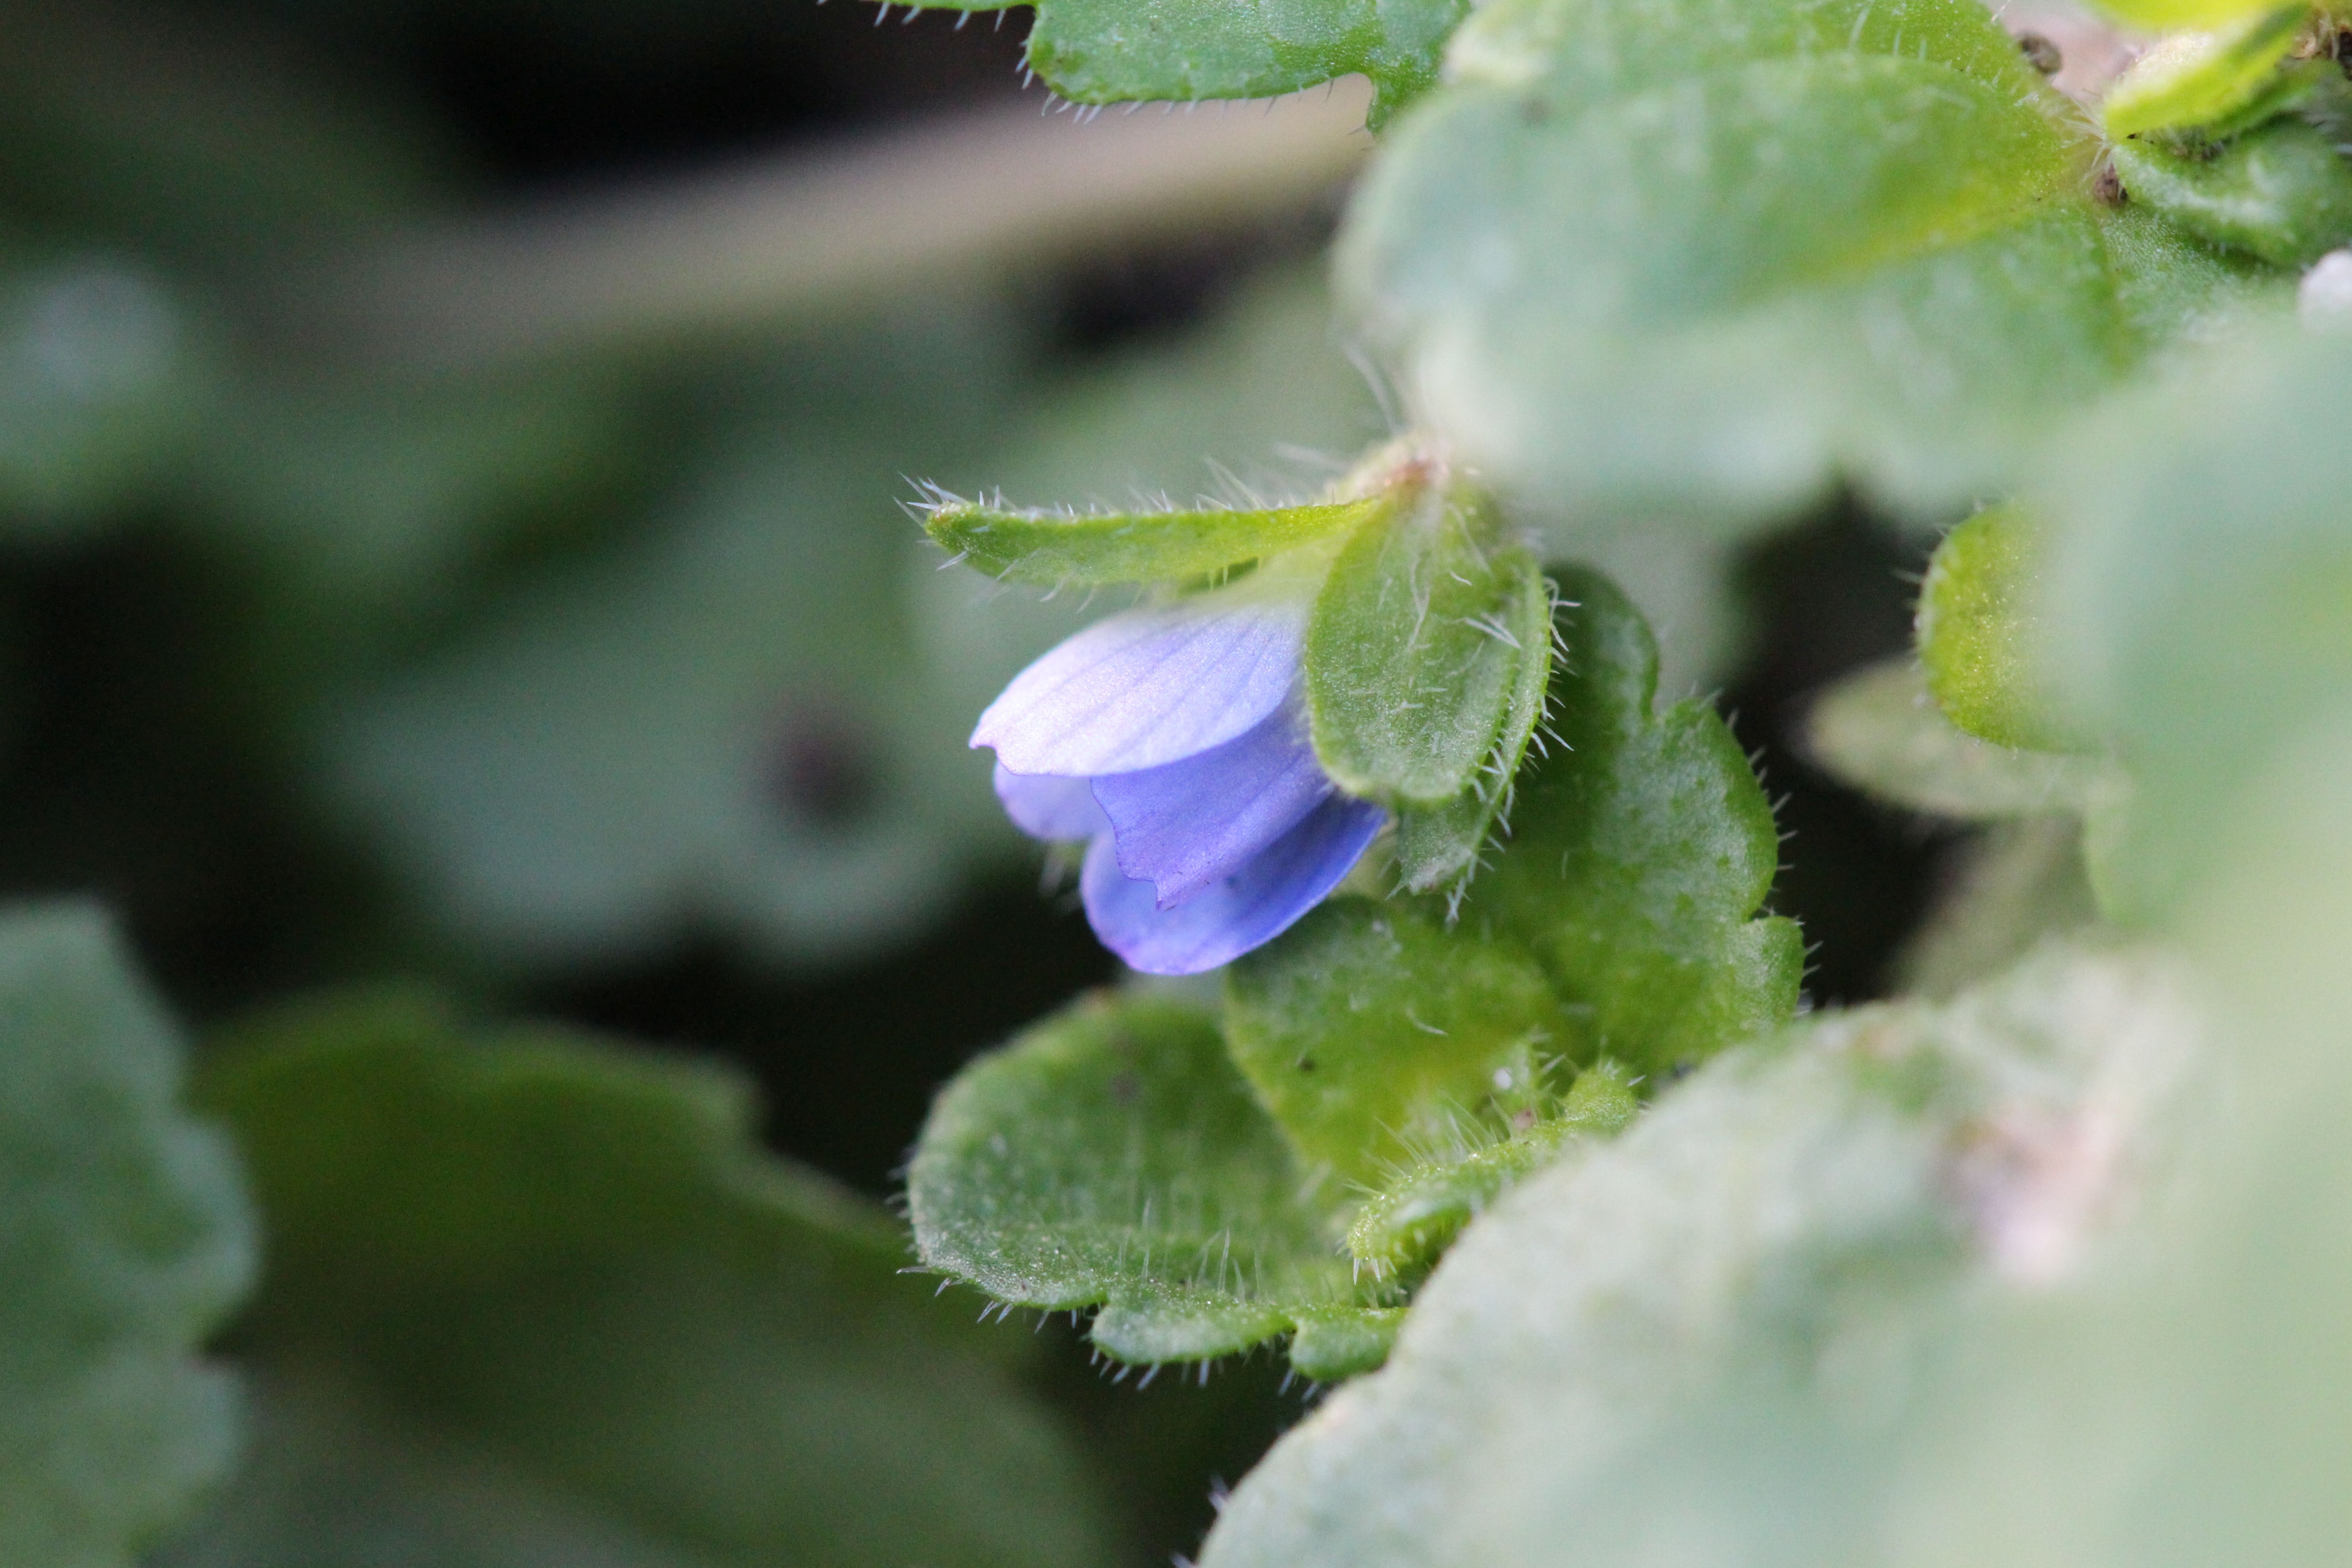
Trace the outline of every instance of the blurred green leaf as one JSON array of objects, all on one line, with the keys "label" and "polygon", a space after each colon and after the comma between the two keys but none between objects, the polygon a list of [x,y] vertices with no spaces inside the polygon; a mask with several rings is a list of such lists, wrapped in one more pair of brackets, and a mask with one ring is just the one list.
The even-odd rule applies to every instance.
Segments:
[{"label": "blurred green leaf", "polygon": [[[1468,5],[1461,0],[1157,0],[1139,15],[1129,0],[1043,0],[1028,39],[1027,64],[1061,96],[1077,103],[1279,97],[1347,74],[1360,73],[1370,79],[1376,93],[1367,119],[1375,129],[1435,80],[1441,50]],[[922,7],[998,10],[1003,0],[966,7],[958,0],[915,0]]]},{"label": "blurred green leaf", "polygon": [[1131,1362],[1197,1360],[1234,1353],[1294,1328],[1310,1310],[1340,1321],[1379,1303],[1378,1293],[1354,1283],[1325,1208],[1307,1199],[1308,1176],[1229,1058],[1213,1016],[1181,1002],[1099,995],[1081,1001],[961,1073],[939,1100],[908,1166],[908,1203],[924,1263],[1015,1304],[1050,1310],[1100,1305],[1092,1338],[1114,1357]]},{"label": "blurred green leaf", "polygon": [[1306,644],[1307,696],[1315,748],[1324,770],[1349,793],[1390,803],[1443,806],[1476,785],[1500,789],[1504,781],[1480,778],[1481,769],[1496,761],[1498,742],[1520,689],[1549,669],[1549,592],[1534,555],[1505,536],[1494,502],[1467,485],[1404,479],[1396,486],[1393,505],[1370,518],[1343,544],[1315,604]]},{"label": "blurred green leaf", "polygon": [[2128,194],[2194,235],[2280,266],[2301,266],[2352,238],[2352,163],[2340,153],[2331,132],[2300,120],[2286,119],[2261,126],[2213,149],[2179,150],[2146,140],[2120,141],[2113,149],[2114,164]]},{"label": "blurred green leaf", "polygon": [[2081,738],[2070,734],[2057,712],[2039,643],[2042,635],[2039,575],[2046,530],[2022,509],[2011,503],[1981,511],[1946,534],[1931,559],[1918,596],[1915,637],[1927,687],[1948,719],[1969,733],[2012,749],[2064,752],[2084,749]]},{"label": "blurred green leaf", "polygon": [[[2251,15],[2213,32],[2182,32],[2165,37],[2141,55],[2107,89],[2100,102],[2101,123],[2111,140],[2133,137],[2147,132],[2192,127],[2218,139],[2281,111],[2308,81],[2309,71],[2282,69],[2287,51],[2310,21],[2310,6],[2299,2]],[[2322,62],[2307,62],[2318,71],[2326,68]]]},{"label": "blurred green leaf", "polygon": [[1811,760],[1846,784],[1892,805],[1933,816],[1969,821],[2083,812],[2105,785],[2107,772],[2100,763],[2082,756],[2012,749],[1965,732],[1950,721],[1914,660],[1904,658],[1873,666],[1843,679],[1816,699],[1807,720],[1805,743]]},{"label": "blurred green leaf", "polygon": [[1796,1004],[1803,954],[1797,927],[1783,918],[1751,920],[1771,887],[1780,846],[1770,810],[1746,757],[1722,720],[1697,700],[1655,711],[1656,647],[1646,624],[1609,580],[1583,567],[1559,573],[1561,666],[1552,678],[1554,749],[1517,780],[1508,845],[1462,901],[1464,927],[1505,932],[1536,954],[1562,1001],[1569,1027],[1557,1043],[1561,1056],[1583,1063],[1605,1053],[1648,1073],[1668,1073],[1786,1018]]},{"label": "blurred green leaf", "polygon": [[1104,1539],[1077,1454],[1004,1366],[1005,1348],[901,1273],[902,1242],[886,1215],[756,1150],[752,1099],[732,1076],[545,1030],[472,1031],[421,999],[373,995],[299,1006],[233,1031],[205,1074],[202,1098],[232,1121],[252,1164],[273,1239],[268,1277],[238,1344],[266,1373],[265,1447],[246,1483],[175,1563],[305,1564],[402,1562],[685,1563],[1097,1563]]},{"label": "blurred green leaf", "polygon": [[2100,0],[2100,8],[2131,26],[2152,31],[2182,28],[2219,29],[2273,9],[2276,0]]},{"label": "blurred green leaf", "polygon": [[1962,849],[1933,910],[1906,941],[1896,960],[1895,987],[1898,994],[1943,1000],[2011,966],[2050,936],[2078,934],[2098,922],[2097,904],[2085,868],[2084,822],[2070,816],[2044,816],[1997,822]]},{"label": "blurred green leaf", "polygon": [[83,907],[18,908],[0,919],[0,1560],[14,1568],[120,1568],[181,1518],[230,1470],[240,1438],[240,1402],[230,1376],[196,1360],[196,1350],[248,1287],[254,1266],[253,1226],[229,1149],[179,1106],[181,1045],[101,915]]},{"label": "blurred green leaf", "polygon": [[1847,477],[1897,510],[1930,516],[1999,479],[2049,417],[2108,384],[2135,351],[2084,178],[2092,147],[1985,9],[1969,2],[1729,5],[1701,0],[1502,0],[1465,24],[1447,85],[1386,147],[1354,200],[1339,258],[1343,297],[1379,341],[1402,358],[1433,424],[1505,488],[1570,511],[1670,517],[1735,531],[1773,521]]},{"label": "blurred green leaf", "polygon": [[1505,1125],[1511,1111],[1539,1103],[1552,1044],[1568,1031],[1559,1003],[1533,956],[1507,940],[1449,931],[1427,901],[1340,899],[1326,904],[1227,971],[1225,1032],[1234,1060],[1301,1156],[1309,1179],[1337,1197],[1348,1187],[1371,1188],[1425,1152],[1477,1142],[1478,1124]]},{"label": "blurred green leaf", "polygon": [[[1423,1289],[1386,1370],[1341,1388],[1280,1442],[1228,1503],[1202,1558],[1204,1568],[1468,1568],[1474,1564],[1695,1564],[1789,1568],[1829,1563],[1959,1561],[1952,1555],[1888,1553],[1902,1527],[1897,1481],[1927,1472],[1911,1446],[1943,1334],[1967,1314],[2068,1274],[2098,1241],[2104,1210],[2083,1200],[2078,1179],[2121,1181],[2163,1142],[2194,1035],[2162,956],[2053,953],[1947,1006],[1871,1007],[1807,1021],[1780,1040],[1712,1062],[1615,1140],[1527,1182],[1469,1227]],[[2106,1138],[2097,1176],[2062,1162],[2076,1136]]]}]

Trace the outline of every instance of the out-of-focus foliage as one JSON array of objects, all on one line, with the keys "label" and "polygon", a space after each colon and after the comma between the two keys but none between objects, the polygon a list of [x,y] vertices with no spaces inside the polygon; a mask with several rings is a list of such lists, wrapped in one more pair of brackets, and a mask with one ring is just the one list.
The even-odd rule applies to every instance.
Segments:
[{"label": "out-of-focus foliage", "polygon": [[242,1407],[233,1374],[198,1361],[198,1347],[247,1289],[254,1269],[254,1226],[233,1161],[218,1132],[192,1118],[181,1102],[182,1041],[129,963],[105,917],[88,907],[17,908],[0,918],[0,1561],[32,1568],[121,1568],[225,1480],[239,1453]]},{"label": "out-of-focus foliage", "polygon": [[1022,1387],[1021,1350],[930,1306],[929,1287],[901,1276],[902,1243],[886,1214],[752,1148],[753,1103],[730,1075],[546,1030],[472,1031],[416,998],[365,997],[310,1005],[235,1030],[205,1072],[200,1097],[232,1126],[249,1162],[272,1243],[268,1276],[236,1341],[258,1374],[259,1447],[221,1510],[172,1559],[175,1563],[1095,1563],[1106,1546],[1087,1474],[1070,1438]]}]

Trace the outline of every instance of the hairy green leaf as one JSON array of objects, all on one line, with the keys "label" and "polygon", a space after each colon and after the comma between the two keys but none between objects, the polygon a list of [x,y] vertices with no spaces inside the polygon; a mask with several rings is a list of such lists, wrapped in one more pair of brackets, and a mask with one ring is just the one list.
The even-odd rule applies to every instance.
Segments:
[{"label": "hairy green leaf", "polygon": [[752,1098],[732,1075],[543,1030],[475,1031],[416,999],[362,996],[302,1007],[235,1031],[205,1075],[203,1100],[231,1120],[252,1162],[273,1242],[268,1281],[239,1342],[264,1371],[271,1414],[251,1478],[174,1564],[263,1568],[412,1560],[516,1566],[562,1557],[620,1563],[1097,1563],[1104,1535],[1073,1446],[1023,1394],[1000,1346],[902,1273],[904,1246],[887,1215],[758,1151]]},{"label": "hairy green leaf", "polygon": [[1079,1002],[964,1071],[939,1099],[908,1168],[908,1201],[918,1247],[925,1264],[1012,1303],[1050,1310],[1100,1305],[1093,1338],[1115,1357],[1129,1361],[1197,1360],[1238,1352],[1295,1326],[1308,1309],[1346,1310],[1380,1304],[1355,1285],[1323,1208],[1307,1199],[1307,1173],[1229,1058],[1213,1016],[1174,1001],[1099,995]]},{"label": "hairy green leaf", "polygon": [[1097,584],[1173,581],[1210,574],[1357,528],[1387,508],[1387,497],[1261,510],[1208,510],[1087,513],[1018,510],[944,496],[921,509],[928,534],[962,563],[996,577],[1043,584]]},{"label": "hairy green leaf", "polygon": [[2279,266],[2301,266],[2352,238],[2352,164],[2338,152],[2333,136],[2319,127],[2291,118],[2264,124],[2216,148],[2179,149],[2146,140],[2120,141],[2112,151],[2116,168],[2130,198],[2146,204],[2190,233]]},{"label": "hairy green leaf", "polygon": [[2283,110],[2311,79],[2312,68],[2283,69],[2284,56],[2311,18],[2309,5],[2297,3],[2247,16],[2214,32],[2183,32],[2163,38],[2139,57],[2106,91],[2099,107],[2104,129],[2112,140],[2179,128],[2194,128],[2218,139]]},{"label": "hairy green leaf", "polygon": [[228,1375],[197,1362],[196,1350],[248,1287],[256,1257],[252,1221],[227,1145],[180,1106],[181,1042],[131,965],[108,921],[91,909],[19,909],[0,917],[0,1561],[15,1568],[124,1568],[229,1471],[239,1444],[239,1397]]},{"label": "hairy green leaf", "polygon": [[1313,742],[1325,771],[1349,793],[1400,805],[1444,805],[1474,788],[1499,791],[1507,781],[1480,774],[1498,761],[1507,724],[1527,713],[1526,689],[1549,672],[1551,647],[1544,633],[1549,594],[1534,555],[1506,537],[1493,501],[1473,489],[1440,479],[1395,487],[1396,504],[1359,530],[1339,552],[1314,605],[1306,644],[1307,694]]},{"label": "hairy green leaf", "polygon": [[[1368,121],[1374,129],[1434,81],[1444,44],[1468,8],[1468,0],[1039,0],[1027,45],[1027,65],[1062,97],[1079,103],[1277,97],[1350,73],[1362,73],[1375,87]],[[1008,0],[914,0],[919,6],[969,11],[1003,9]]]},{"label": "hairy green leaf", "polygon": [[1907,1527],[1902,1481],[1933,1474],[1933,1430],[1918,1417],[1945,1364],[1930,1353],[1952,1323],[2070,1274],[2108,1214],[2078,1184],[2124,1184],[2158,1148],[2182,1086],[2196,1028],[2168,981],[2168,955],[2055,954],[1946,1006],[1876,1006],[1806,1021],[1780,1040],[1711,1062],[1617,1139],[1529,1179],[1468,1228],[1421,1291],[1386,1369],[1340,1390],[1288,1435],[1235,1492],[1207,1542],[1202,1568],[1470,1568],[1496,1563],[1612,1568],[1664,1563],[1771,1568],[1967,1561],[1966,1543],[1934,1552],[1889,1547]]},{"label": "hairy green leaf", "polygon": [[1616,1064],[1605,1058],[1581,1072],[1556,1110],[1545,1115],[1527,1111],[1513,1119],[1507,1133],[1470,1148],[1420,1160],[1388,1180],[1359,1208],[1349,1227],[1349,1252],[1382,1278],[1410,1273],[1432,1263],[1469,1222],[1517,1182],[1557,1160],[1571,1143],[1611,1137],[1631,1123],[1639,1107],[1633,1086]]},{"label": "hairy green leaf", "polygon": [[1225,1028],[1232,1058],[1301,1155],[1311,1179],[1368,1188],[1433,1151],[1483,1142],[1475,1129],[1538,1103],[1549,1057],[1568,1026],[1542,969],[1528,952],[1507,940],[1451,931],[1424,900],[1334,900],[1227,972]]},{"label": "hairy green leaf", "polygon": [[2153,32],[2182,28],[2220,29],[2271,11],[2277,0],[2100,0],[2101,8],[2130,26]]},{"label": "hairy green leaf", "polygon": [[2057,714],[2043,647],[2039,566],[2045,531],[2036,520],[2013,503],[1982,511],[1949,531],[1932,556],[1917,603],[1914,632],[1927,686],[1944,712],[1960,730],[2000,745],[2021,750],[2063,752],[2084,749]]},{"label": "hairy green leaf", "polygon": [[1843,679],[1814,700],[1804,734],[1809,756],[1815,763],[1853,787],[1895,805],[1933,816],[1969,821],[2083,812],[2105,785],[2107,772],[2091,758],[2010,748],[1960,731],[1938,704],[1916,662],[1906,658],[1874,666]]},{"label": "hairy green leaf", "polygon": [[1731,5],[1714,0],[1500,0],[1464,26],[1449,85],[1398,132],[1358,194],[1341,242],[1341,290],[1375,337],[1401,357],[1434,426],[1504,484],[1572,510],[1704,517],[1731,528],[1770,521],[1849,476],[1891,504],[1927,514],[1964,500],[2014,466],[2016,452],[2050,417],[2109,383],[2135,347],[2087,192],[2090,144],[1984,9],[1968,0]]},{"label": "hairy green leaf", "polygon": [[1654,710],[1657,649],[1649,629],[1619,590],[1600,574],[1580,567],[1560,574],[1559,638],[1567,652],[1553,679],[1553,726],[1562,742],[1518,780],[1508,847],[1462,903],[1464,926],[1509,935],[1537,955],[1564,1004],[1569,1026],[1558,1047],[1570,1060],[1590,1061],[1605,1052],[1647,1073],[1670,1071],[1786,1018],[1796,1005],[1802,943],[1793,921],[1752,919],[1769,889],[1778,862],[1778,837],[1769,807],[1745,755],[1721,719],[1696,700]]}]

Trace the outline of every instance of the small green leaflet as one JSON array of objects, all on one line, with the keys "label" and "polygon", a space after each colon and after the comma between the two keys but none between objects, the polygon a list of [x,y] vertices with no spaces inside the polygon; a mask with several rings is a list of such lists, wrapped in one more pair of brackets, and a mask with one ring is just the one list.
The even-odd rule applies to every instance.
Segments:
[{"label": "small green leaflet", "polygon": [[201,1098],[231,1121],[252,1163],[271,1242],[267,1280],[237,1342],[260,1376],[263,1439],[247,1475],[171,1568],[353,1568],[393,1561],[504,1568],[588,1562],[635,1568],[796,1563],[983,1568],[1100,1563],[1109,1541],[1075,1444],[1022,1386],[1022,1342],[991,1334],[932,1300],[929,1283],[903,1277],[903,1238],[885,1211],[759,1151],[753,1098],[732,1074],[549,1029],[478,1030],[413,995],[359,994],[299,1006],[234,1030],[208,1061]]},{"label": "small green leaflet", "polygon": [[1533,554],[1507,536],[1494,503],[1469,485],[1402,480],[1391,490],[1398,503],[1360,529],[1343,545],[1319,593],[1308,626],[1306,653],[1308,710],[1315,748],[1326,772],[1348,792],[1394,805],[1443,806],[1472,789],[1498,793],[1508,778],[1480,774],[1500,760],[1506,724],[1541,708],[1526,700],[1526,688],[1549,671],[1549,594]]},{"label": "small green leaflet", "polygon": [[2104,786],[2105,771],[2098,762],[2077,755],[2013,749],[1966,732],[1950,721],[1913,659],[1901,658],[1868,668],[1840,681],[1816,700],[1807,720],[1805,742],[1809,760],[1848,784],[1891,805],[1927,815],[1972,821],[2084,812]]},{"label": "small green leaflet", "polygon": [[240,1392],[226,1372],[201,1364],[196,1352],[249,1286],[257,1258],[253,1222],[229,1147],[180,1105],[182,1042],[132,968],[107,919],[87,907],[56,905],[0,914],[0,1561],[14,1568],[126,1568],[229,1473],[241,1439]]},{"label": "small green leaflet", "polygon": [[2329,132],[2290,117],[2260,126],[2213,150],[2177,151],[2144,139],[2126,139],[2113,147],[2114,164],[2130,198],[2146,204],[2190,233],[2279,266],[2302,266],[2352,238],[2352,163],[2340,153]]},{"label": "small green leaflet", "polygon": [[[1434,81],[1444,44],[1468,8],[1468,0],[1038,0],[1027,46],[1027,64],[1059,95],[1076,103],[1277,97],[1356,71],[1371,79],[1375,96],[1367,121],[1374,129]],[[986,11],[1004,8],[1004,1],[916,0],[924,8]]]},{"label": "small green leaflet", "polygon": [[[941,1096],[918,1145],[908,1173],[909,1212],[923,1262],[1009,1303],[1050,1310],[1098,1305],[1094,1342],[1122,1362],[1198,1360],[1236,1352],[1311,1321],[1321,1321],[1327,1348],[1355,1342],[1364,1310],[1385,1304],[1378,1289],[1356,1284],[1326,1210],[1307,1198],[1307,1174],[1228,1058],[1214,1017],[1183,1003],[1099,995],[1079,1002],[964,1071]],[[1307,1363],[1294,1345],[1294,1361],[1312,1377],[1358,1369]]]},{"label": "small green leaflet", "polygon": [[1929,563],[1917,604],[1914,631],[1927,687],[1947,716],[1961,730],[2004,747],[2049,752],[2081,751],[2084,742],[2066,731],[2050,685],[2042,625],[2040,560],[2044,531],[2029,514],[2012,503],[1986,510],[1952,530],[1939,544]]},{"label": "small green leaflet", "polygon": [[1764,526],[1850,477],[1897,510],[1933,516],[2001,480],[2051,417],[2106,386],[2137,352],[2086,177],[2095,148],[2056,95],[1975,0],[1725,5],[1711,0],[1497,0],[1467,21],[1450,55],[1450,79],[1383,149],[1351,205],[1338,259],[1342,296],[1373,338],[1399,357],[1432,426],[1505,489],[1571,512],[1671,518],[1727,531]]},{"label": "small green leaflet", "polygon": [[1170,583],[1212,574],[1358,528],[1392,504],[1385,495],[1312,505],[1255,510],[1217,509],[1097,513],[1013,510],[934,492],[919,509],[927,532],[958,562],[994,577],[1050,585]]}]

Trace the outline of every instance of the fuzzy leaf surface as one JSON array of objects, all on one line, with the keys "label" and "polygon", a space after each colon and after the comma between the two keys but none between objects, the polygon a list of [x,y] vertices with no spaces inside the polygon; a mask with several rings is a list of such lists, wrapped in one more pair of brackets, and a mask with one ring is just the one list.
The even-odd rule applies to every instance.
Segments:
[{"label": "fuzzy leaf surface", "polygon": [[1559,1002],[1533,955],[1507,939],[1453,932],[1426,900],[1348,899],[1326,903],[1277,942],[1243,959],[1227,972],[1225,1028],[1233,1058],[1318,1181],[1368,1188],[1434,1152],[1458,1144],[1475,1126],[1502,1123],[1512,1110],[1537,1102],[1551,1043],[1567,1029]]},{"label": "fuzzy leaf surface", "polygon": [[1406,492],[1400,504],[1359,531],[1340,551],[1318,595],[1309,625],[1306,653],[1308,710],[1315,748],[1326,772],[1349,793],[1394,804],[1443,805],[1480,784],[1480,769],[1492,761],[1532,668],[1541,678],[1551,654],[1540,625],[1549,600],[1539,566],[1528,550],[1501,540],[1492,504],[1465,488],[1432,485]]},{"label": "fuzzy leaf surface", "polygon": [[[1375,128],[1434,82],[1444,45],[1468,9],[1468,0],[1039,0],[1027,45],[1027,64],[1059,95],[1076,103],[1277,97],[1350,73],[1361,73],[1372,81],[1375,94],[1367,120]],[[966,5],[959,0],[915,0],[929,9],[985,10],[1004,9],[1005,0]]]},{"label": "fuzzy leaf surface", "polygon": [[910,1214],[923,1262],[1007,1302],[1051,1310],[1100,1305],[1092,1335],[1115,1358],[1133,1362],[1194,1360],[1236,1352],[1289,1330],[1313,1310],[1342,1315],[1378,1303],[1357,1290],[1324,1210],[1307,1200],[1307,1173],[1228,1058],[1214,1017],[1186,1004],[1098,996],[1083,1000],[965,1069],[940,1097],[919,1142],[908,1176]]},{"label": "fuzzy leaf surface", "polygon": [[2107,90],[2099,105],[2103,125],[2112,140],[2175,128],[2196,127],[2217,138],[2279,111],[2294,97],[2307,73],[2282,69],[2284,56],[2309,19],[2309,7],[2297,4],[2247,16],[2216,32],[2178,32],[2151,46]]},{"label": "fuzzy leaf surface", "polygon": [[199,1363],[196,1352],[250,1283],[255,1259],[254,1227],[232,1153],[215,1131],[191,1118],[181,1104],[182,1042],[133,969],[107,920],[89,908],[22,908],[0,916],[0,1560],[16,1568],[123,1568],[226,1476],[240,1443],[240,1398],[228,1373]]},{"label": "fuzzy leaf surface", "polygon": [[1518,779],[1507,848],[1471,888],[1461,910],[1464,928],[1509,936],[1538,957],[1563,1004],[1568,1027],[1555,1048],[1575,1062],[1608,1054],[1643,1072],[1665,1072],[1784,1020],[1794,1008],[1801,969],[1801,938],[1791,921],[1753,918],[1773,883],[1780,845],[1770,809],[1745,755],[1721,718],[1696,700],[1655,711],[1656,647],[1649,628],[1619,590],[1600,574],[1579,568],[1561,573],[1559,630],[1566,655],[1553,679],[1552,727],[1561,741]]},{"label": "fuzzy leaf surface", "polygon": [[652,1565],[774,1563],[999,1564],[1102,1561],[1102,1526],[1067,1436],[1021,1392],[1007,1349],[900,1272],[904,1247],[886,1213],[758,1150],[753,1099],[733,1075],[547,1030],[476,1031],[418,998],[367,996],[311,1005],[237,1030],[207,1067],[202,1098],[233,1123],[252,1163],[272,1240],[268,1279],[239,1341],[264,1374],[263,1449],[215,1520],[171,1561],[174,1568],[333,1568],[396,1559],[511,1568],[549,1560]]},{"label": "fuzzy leaf surface", "polygon": [[2057,717],[2046,671],[2038,574],[2044,530],[2024,510],[2011,504],[1986,510],[1952,530],[1937,546],[1922,585],[1915,623],[1916,640],[1927,687],[1947,716],[1962,731],[2007,748],[2050,752],[2074,751],[2082,745]]},{"label": "fuzzy leaf surface", "polygon": [[1717,0],[1501,0],[1467,22],[1450,56],[1450,82],[1392,141],[1358,194],[1341,241],[1341,292],[1375,338],[1401,357],[1437,430],[1506,485],[1571,510],[1706,519],[1721,529],[1758,525],[1850,477],[1897,509],[1945,508],[2007,471],[2023,437],[2112,379],[2133,348],[2084,179],[2090,147],[1984,8],[1963,0],[1736,5]]},{"label": "fuzzy leaf surface", "polygon": [[1780,1039],[1712,1061],[1615,1140],[1529,1179],[1468,1229],[1423,1287],[1385,1370],[1339,1390],[1284,1438],[1234,1493],[1208,1541],[1202,1568],[1462,1568],[1499,1563],[1607,1568],[1670,1563],[1721,1568],[1809,1568],[1825,1563],[1957,1561],[1949,1552],[1894,1552],[1904,1479],[1934,1473],[1915,1419],[1942,1366],[1931,1352],[1954,1321],[2063,1274],[2098,1232],[2098,1211],[2069,1207],[2033,1155],[2086,1117],[2114,1134],[2126,1161],[2159,1147],[2194,1048],[2195,1026],[2169,986],[2164,956],[2054,953],[1947,1006],[1872,1007],[1806,1021]]},{"label": "fuzzy leaf surface", "polygon": [[930,538],[971,567],[994,577],[1051,584],[1099,584],[1173,581],[1212,573],[1356,528],[1385,507],[1381,497],[1341,502],[1252,510],[1206,510],[1074,514],[1012,510],[951,499],[925,511],[924,526]]}]

